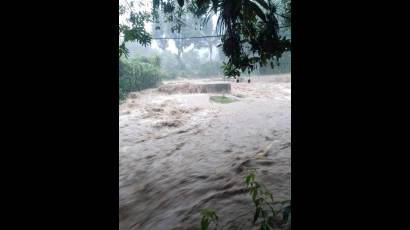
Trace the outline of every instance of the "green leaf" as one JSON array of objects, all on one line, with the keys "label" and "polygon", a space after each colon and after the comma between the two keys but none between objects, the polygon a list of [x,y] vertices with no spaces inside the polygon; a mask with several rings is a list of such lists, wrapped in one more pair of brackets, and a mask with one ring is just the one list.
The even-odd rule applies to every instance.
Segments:
[{"label": "green leaf", "polygon": [[253,223],[255,223],[257,220],[261,212],[261,209],[263,208],[259,207],[258,207],[255,212],[254,217]]},{"label": "green leaf", "polygon": [[250,174],[252,181],[254,181],[255,177],[255,171],[252,170]]},{"label": "green leaf", "polygon": [[205,8],[209,7],[210,1],[211,0],[199,0],[195,1],[197,5],[198,8]]},{"label": "green leaf", "polygon": [[203,217],[201,221],[201,230],[208,230],[209,222],[207,218]]},{"label": "green leaf", "polygon": [[252,199],[255,203],[256,202],[256,198],[258,190],[256,189],[253,190]]},{"label": "green leaf", "polygon": [[276,216],[277,215],[275,210],[271,207],[271,211],[273,216]]},{"label": "green leaf", "polygon": [[218,7],[218,5],[219,1],[217,0],[212,0],[212,8],[216,14]]},{"label": "green leaf", "polygon": [[160,1],[161,0],[153,0],[153,8],[155,9],[159,7]]},{"label": "green leaf", "polygon": [[245,181],[248,186],[249,186],[250,178],[251,180],[250,175],[248,175],[247,177],[246,175]]},{"label": "green leaf", "polygon": [[291,206],[288,206],[284,208],[283,211],[283,219],[286,221],[288,221],[288,219],[290,215],[291,211]]},{"label": "green leaf", "polygon": [[266,9],[269,9],[269,6],[265,0],[255,0],[256,2]]},{"label": "green leaf", "polygon": [[258,5],[253,2],[249,2],[249,8],[260,18],[265,22],[266,22],[266,18],[264,13],[263,12],[259,7]]}]

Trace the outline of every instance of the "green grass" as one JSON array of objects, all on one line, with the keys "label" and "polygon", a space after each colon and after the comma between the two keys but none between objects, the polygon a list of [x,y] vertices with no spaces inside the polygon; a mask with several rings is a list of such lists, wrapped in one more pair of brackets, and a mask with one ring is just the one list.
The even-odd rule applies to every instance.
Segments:
[{"label": "green grass", "polygon": [[218,103],[225,104],[231,103],[237,101],[237,100],[224,96],[212,96],[211,95],[210,100]]}]

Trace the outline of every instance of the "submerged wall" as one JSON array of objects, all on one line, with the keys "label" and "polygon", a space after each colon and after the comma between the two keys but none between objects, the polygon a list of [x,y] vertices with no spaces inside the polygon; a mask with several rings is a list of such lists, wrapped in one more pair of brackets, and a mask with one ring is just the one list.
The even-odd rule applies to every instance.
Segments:
[{"label": "submerged wall", "polygon": [[167,84],[160,87],[159,87],[158,91],[168,93],[170,94],[175,93],[230,93],[231,91],[231,85],[232,84],[223,82],[217,83],[181,83]]}]

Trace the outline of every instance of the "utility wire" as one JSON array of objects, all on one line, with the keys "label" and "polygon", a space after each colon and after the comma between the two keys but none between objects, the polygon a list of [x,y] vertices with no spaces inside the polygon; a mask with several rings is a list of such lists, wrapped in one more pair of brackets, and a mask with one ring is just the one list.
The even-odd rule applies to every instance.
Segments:
[{"label": "utility wire", "polygon": [[[177,39],[197,39],[206,38],[221,37],[225,35],[204,35],[206,36],[201,36],[185,37],[163,37],[165,38],[157,37],[153,37],[150,39],[156,40],[160,40]],[[284,26],[278,27],[281,28],[287,28],[291,26],[289,25]],[[120,37],[124,37],[122,34]]]},{"label": "utility wire", "polygon": [[[197,39],[204,38],[221,37],[225,35],[204,35],[206,36],[201,36],[185,37],[167,37],[163,38],[159,37],[157,38],[153,37],[150,39],[158,40],[175,39]],[[289,28],[291,26],[289,25],[283,25],[285,26],[280,26],[279,29],[285,28]]]},{"label": "utility wire", "polygon": [[158,37],[160,38],[150,38],[153,39],[158,40],[173,39],[193,39],[206,38],[217,37],[221,37],[224,35],[210,35],[206,36],[202,36],[186,37],[180,37],[162,38]]}]

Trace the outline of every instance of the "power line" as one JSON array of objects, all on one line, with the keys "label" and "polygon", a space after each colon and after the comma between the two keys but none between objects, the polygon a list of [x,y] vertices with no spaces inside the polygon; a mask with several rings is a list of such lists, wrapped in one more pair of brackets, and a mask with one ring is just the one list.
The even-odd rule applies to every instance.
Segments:
[{"label": "power line", "polygon": [[[153,37],[150,39],[155,40],[162,40],[179,39],[197,39],[206,38],[221,37],[225,35],[203,35],[205,36],[201,36],[185,37],[163,37],[165,38],[157,37]],[[280,26],[279,29],[284,28],[289,28],[290,26],[291,25],[286,25],[284,26]],[[124,37],[124,35],[120,35],[120,37]]]},{"label": "power line", "polygon": [[[225,35],[204,35],[206,36],[201,36],[185,37],[163,37],[165,38],[157,37],[153,37],[150,39],[157,40],[174,39],[197,39],[204,38],[221,37]],[[120,37],[124,37],[124,35],[120,35]]]},{"label": "power line", "polygon": [[[203,35],[205,36],[201,36],[185,37],[163,37],[165,38],[157,37],[153,37],[150,39],[157,40],[161,40],[178,39],[197,39],[206,38],[221,37],[225,35]],[[281,28],[287,28],[291,26],[289,25],[284,26],[278,27]],[[121,37],[124,37],[122,34]]]},{"label": "power line", "polygon": [[173,39],[193,39],[206,38],[217,37],[221,37],[225,35],[209,35],[207,36],[202,36],[186,37],[175,37],[171,38],[173,37],[169,38],[150,38],[153,39],[158,40]]}]

